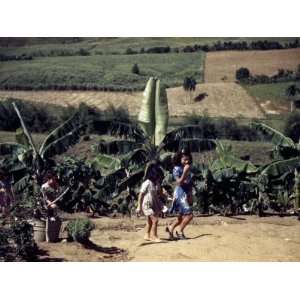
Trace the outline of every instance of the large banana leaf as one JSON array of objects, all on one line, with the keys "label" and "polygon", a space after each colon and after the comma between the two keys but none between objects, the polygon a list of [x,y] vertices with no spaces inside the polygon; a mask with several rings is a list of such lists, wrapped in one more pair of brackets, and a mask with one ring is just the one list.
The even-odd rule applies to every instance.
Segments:
[{"label": "large banana leaf", "polygon": [[28,186],[30,182],[30,175],[27,175],[23,177],[19,180],[13,185],[13,188],[16,193],[20,193],[21,192],[27,187],[28,187]]},{"label": "large banana leaf", "polygon": [[95,146],[95,150],[97,153],[101,153],[111,155],[116,154],[120,155],[124,154],[128,154],[129,152],[142,147],[142,144],[138,143],[134,141],[122,140],[117,140],[109,142],[101,141],[100,141],[96,147]]},{"label": "large banana leaf", "polygon": [[221,169],[232,168],[239,172],[249,173],[253,173],[257,172],[257,168],[249,161],[245,161],[241,159],[234,156],[231,151],[231,146],[226,144],[224,144],[219,141],[215,141],[217,146],[216,151],[218,155],[218,159],[217,159],[212,163],[211,168],[212,170],[216,171]]},{"label": "large banana leaf", "polygon": [[278,177],[286,173],[287,172],[294,172],[295,168],[296,168],[300,167],[300,157],[298,156],[299,157],[289,159],[287,160],[282,160],[273,162],[266,166],[262,168],[260,174],[263,175],[267,175],[271,177]]},{"label": "large banana leaf", "polygon": [[19,160],[17,156],[6,156],[0,160],[0,169],[2,169],[5,173],[9,174],[21,171],[24,171],[26,168],[26,166]]},{"label": "large banana leaf", "polygon": [[[71,135],[78,135],[79,133],[79,128],[84,124],[81,124],[82,119],[80,114],[81,113],[77,112],[70,118],[61,125],[52,131],[46,138],[40,148],[40,153],[44,156],[45,156],[46,148],[48,148],[53,142],[52,148],[54,148],[58,150],[57,146],[54,145],[56,144],[60,145],[60,142],[56,143],[58,141],[63,141],[63,147],[65,148],[68,142],[72,142],[71,143],[75,141],[73,136]],[[47,152],[47,156],[51,154],[50,153],[48,149]],[[68,135],[64,140],[64,138],[68,133]]]},{"label": "large banana leaf", "polygon": [[74,145],[79,142],[81,134],[80,134],[82,129],[81,127],[77,127],[72,131],[71,131],[51,142],[48,142],[43,148],[40,152],[41,157],[45,159],[61,154],[68,150],[68,148]]},{"label": "large banana leaf", "polygon": [[119,193],[120,193],[128,188],[133,188],[141,184],[143,180],[144,172],[144,168],[142,168],[138,170],[131,174],[126,178],[119,183],[118,188]]},{"label": "large banana leaf", "polygon": [[96,183],[96,187],[99,188],[103,187],[106,185],[110,185],[114,186],[119,182],[125,178],[126,178],[127,174],[125,170],[123,168],[100,178]]},{"label": "large banana leaf", "polygon": [[107,169],[113,171],[117,170],[122,168],[122,160],[119,158],[109,156],[105,154],[98,154],[91,162],[92,167],[97,170]]},{"label": "large banana leaf", "polygon": [[280,132],[276,130],[265,124],[256,122],[252,122],[251,125],[251,127],[260,132],[264,135],[270,138],[272,143],[276,146],[295,148],[296,148],[296,146],[294,142],[288,137],[287,137]]},{"label": "large banana leaf", "polygon": [[136,141],[141,141],[145,140],[145,136],[143,131],[138,125],[133,123],[129,123],[112,120],[97,120],[93,122],[93,127],[95,132],[99,135],[108,135],[120,137],[128,139],[133,139]]},{"label": "large banana leaf", "polygon": [[175,140],[164,145],[162,149],[166,151],[172,152],[176,152],[180,150],[181,149],[188,149],[192,152],[197,152],[208,151],[212,150],[216,148],[216,144],[214,140],[208,139],[199,139],[196,138],[192,139],[185,139]]},{"label": "large banana leaf", "polygon": [[139,149],[137,149],[130,153],[122,157],[122,166],[131,171],[135,170],[146,164],[151,158],[146,150],[145,150],[141,148]]},{"label": "large banana leaf", "polygon": [[18,128],[16,131],[16,140],[19,144],[23,145],[28,148],[30,147],[30,141],[28,139],[27,135],[25,134],[23,129],[22,128]]},{"label": "large banana leaf", "polygon": [[201,126],[195,125],[186,125],[188,126],[183,126],[179,128],[173,130],[166,134],[164,138],[159,147],[159,148],[163,148],[166,144],[181,140],[182,139],[202,139],[203,135],[203,130]]},{"label": "large banana leaf", "polygon": [[141,108],[138,116],[138,120],[140,124],[141,127],[147,136],[153,136],[155,132],[155,101],[156,83],[156,79],[155,79],[151,77],[148,81],[144,92],[143,97]]},{"label": "large banana leaf", "polygon": [[163,86],[160,82],[160,80],[157,80],[156,83],[155,104],[155,145],[157,146],[161,143],[165,136],[167,131],[169,115],[168,106],[168,102],[166,90],[165,86]]},{"label": "large banana leaf", "polygon": [[26,151],[26,146],[25,148],[22,144],[14,143],[0,143],[0,156],[13,155],[17,155]]},{"label": "large banana leaf", "polygon": [[18,108],[16,104],[16,103],[13,102],[13,105],[16,112],[20,121],[21,125],[23,129],[23,131],[27,138],[27,140],[31,146],[33,150],[34,154],[34,155],[36,158],[39,154],[33,141],[32,137],[25,124]]}]

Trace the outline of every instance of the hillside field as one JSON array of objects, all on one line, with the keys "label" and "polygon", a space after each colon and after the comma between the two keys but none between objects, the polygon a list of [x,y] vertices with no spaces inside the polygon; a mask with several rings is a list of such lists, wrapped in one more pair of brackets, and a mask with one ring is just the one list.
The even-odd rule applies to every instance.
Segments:
[{"label": "hillside field", "polygon": [[[131,90],[136,89],[143,90],[147,81],[150,76],[156,76],[164,79],[164,83],[169,86],[176,86],[181,85],[185,76],[193,76],[198,82],[202,82],[203,78],[204,52],[198,52],[196,53],[149,54],[137,55],[105,55],[83,56],[49,57],[36,58],[31,61],[14,61],[0,62],[0,89],[7,87],[21,89],[52,89],[56,86],[66,89],[91,89],[95,88],[100,89],[105,88],[117,90],[127,89]],[[136,74],[132,73],[132,68],[134,64],[138,64],[140,73]]]},{"label": "hillside field", "polygon": [[226,51],[210,52],[206,54],[205,69],[205,82],[223,82],[221,81],[230,82],[235,81],[235,76],[236,70],[242,67],[246,67],[254,75],[262,75],[260,74],[271,75],[277,73],[278,69],[283,69],[296,70],[300,62],[300,48],[295,49],[274,50],[260,51]]},{"label": "hillside field", "polygon": [[[192,114],[202,114],[205,112],[213,117],[217,116],[230,117],[263,118],[264,113],[256,103],[241,86],[235,83],[207,83],[203,84],[198,84],[192,95],[194,97],[202,93],[208,94],[202,101],[198,102],[186,103],[186,99],[189,99],[189,95],[180,87],[167,89],[169,104],[169,112],[171,117],[176,116],[184,116]],[[103,111],[111,104],[117,107],[121,106],[127,109],[131,116],[135,116],[139,113],[142,97],[142,92],[112,92],[90,91],[0,91],[0,99],[9,98],[9,97],[36,102],[48,103],[66,106],[71,105],[78,106],[82,101],[89,105],[97,107]]]}]

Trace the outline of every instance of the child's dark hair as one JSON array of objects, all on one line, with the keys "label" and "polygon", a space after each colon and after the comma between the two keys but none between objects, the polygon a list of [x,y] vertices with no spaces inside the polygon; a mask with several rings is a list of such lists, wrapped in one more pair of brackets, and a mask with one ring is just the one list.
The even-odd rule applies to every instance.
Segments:
[{"label": "child's dark hair", "polygon": [[149,162],[147,166],[145,172],[143,180],[144,180],[144,181],[148,179],[152,181],[155,181],[157,177],[157,169],[158,167],[156,162]]},{"label": "child's dark hair", "polygon": [[173,160],[173,165],[176,166],[180,166],[181,164],[181,160],[182,156],[188,156],[190,160],[190,164],[192,164],[193,159],[192,158],[191,152],[187,149],[183,149],[179,151],[174,155]]}]

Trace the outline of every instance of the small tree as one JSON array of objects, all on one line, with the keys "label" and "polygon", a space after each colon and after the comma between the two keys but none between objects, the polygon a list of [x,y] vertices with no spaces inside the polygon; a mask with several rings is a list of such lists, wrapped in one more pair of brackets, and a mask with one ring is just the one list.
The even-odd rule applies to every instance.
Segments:
[{"label": "small tree", "polygon": [[[190,100],[190,104],[192,101],[192,92],[195,91],[196,87],[196,83],[197,84],[195,79],[191,77],[185,77],[183,83],[183,87],[186,92],[187,96],[189,94]],[[187,97],[186,98],[186,104],[187,102]]]},{"label": "small tree", "polygon": [[243,81],[244,79],[248,79],[250,76],[250,72],[248,68],[243,67],[241,68],[236,71],[236,79],[239,81]]},{"label": "small tree", "polygon": [[135,63],[132,68],[131,72],[138,75],[140,74],[140,70],[139,69],[138,64]]},{"label": "small tree", "polygon": [[294,110],[294,98],[296,95],[296,94],[300,93],[300,89],[294,84],[290,85],[286,90],[285,93],[288,98],[288,99],[290,102],[290,111],[293,112]]}]

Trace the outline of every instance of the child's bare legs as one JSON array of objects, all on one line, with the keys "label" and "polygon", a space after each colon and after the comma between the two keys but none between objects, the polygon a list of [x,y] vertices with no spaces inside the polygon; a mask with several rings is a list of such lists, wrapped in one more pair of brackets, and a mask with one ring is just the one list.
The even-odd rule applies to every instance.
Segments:
[{"label": "child's bare legs", "polygon": [[147,218],[147,222],[145,230],[146,231],[145,234],[144,239],[146,240],[150,240],[150,235],[152,227],[152,221],[151,216],[148,216]]},{"label": "child's bare legs", "polygon": [[193,214],[191,214],[183,216],[182,221],[179,228],[180,232],[183,233],[184,229],[190,222],[193,218]]},{"label": "child's bare legs", "polygon": [[151,215],[153,216],[150,216],[152,223],[151,238],[151,239],[155,241],[159,241],[158,235],[157,232],[158,221],[158,217]]},{"label": "child's bare legs", "polygon": [[177,217],[177,218],[169,227],[170,232],[173,234],[175,228],[179,225],[180,225],[183,219],[181,215]]}]

